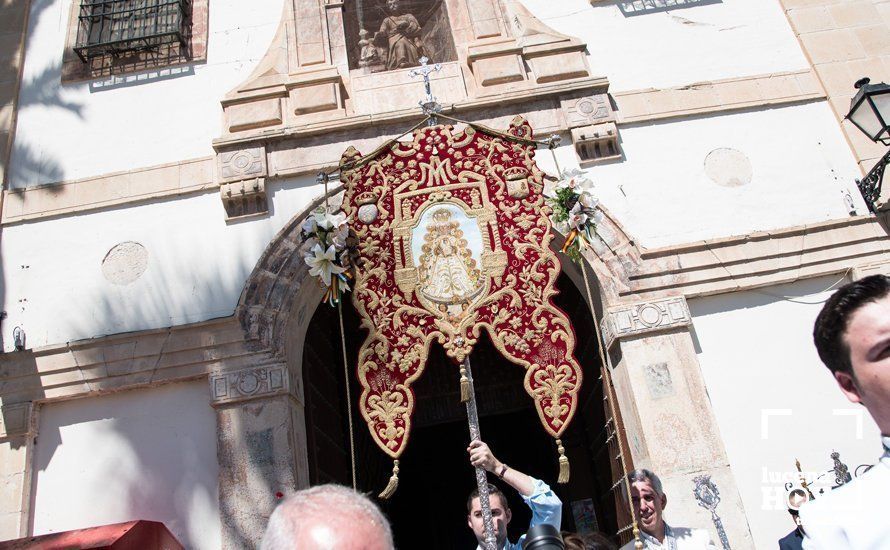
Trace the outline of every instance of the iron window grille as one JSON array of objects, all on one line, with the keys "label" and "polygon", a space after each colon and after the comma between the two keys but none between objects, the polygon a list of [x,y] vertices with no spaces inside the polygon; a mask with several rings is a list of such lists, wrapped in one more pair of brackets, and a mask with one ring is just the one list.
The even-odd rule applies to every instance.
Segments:
[{"label": "iron window grille", "polygon": [[722,3],[722,0],[620,0],[618,3],[620,9],[625,16],[641,15],[649,13],[667,11],[684,8],[718,3]]},{"label": "iron window grille", "polygon": [[178,44],[184,50],[187,46],[187,37],[185,31],[191,0],[82,0],[78,17],[78,28],[76,44],[74,50],[83,62],[87,62],[92,58],[123,53],[158,49],[162,46]]}]

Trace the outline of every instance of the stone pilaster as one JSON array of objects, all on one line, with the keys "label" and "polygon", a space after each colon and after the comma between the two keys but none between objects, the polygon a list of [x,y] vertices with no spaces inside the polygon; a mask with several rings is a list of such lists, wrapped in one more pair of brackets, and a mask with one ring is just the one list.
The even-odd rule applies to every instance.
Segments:
[{"label": "stone pilaster", "polygon": [[297,378],[291,376],[285,363],[277,363],[212,374],[209,381],[218,424],[219,493],[223,549],[256,547],[262,537],[267,521],[277,502],[277,492],[285,495],[308,485],[308,465],[305,452],[306,444],[302,388]]},{"label": "stone pilaster", "polygon": [[614,357],[621,356],[615,367],[614,380],[635,466],[650,469],[661,477],[669,502],[667,518],[689,526],[709,529],[713,539],[720,547],[720,539],[711,514],[696,498],[696,480],[708,475],[719,492],[720,500],[714,511],[722,522],[730,547],[736,550],[754,547],[739,493],[707,394],[690,331],[691,319],[684,297],[672,297],[609,308],[603,324],[603,330]]},{"label": "stone pilaster", "polygon": [[36,429],[36,422],[32,402],[0,406],[0,541],[24,537],[29,534],[29,516],[31,481],[31,467]]}]

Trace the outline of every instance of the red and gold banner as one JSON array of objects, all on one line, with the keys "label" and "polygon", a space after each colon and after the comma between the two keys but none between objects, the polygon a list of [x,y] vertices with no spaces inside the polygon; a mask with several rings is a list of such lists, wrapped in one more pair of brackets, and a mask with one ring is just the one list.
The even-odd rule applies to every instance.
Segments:
[{"label": "red and gold banner", "polygon": [[369,333],[359,352],[358,376],[362,387],[359,407],[375,441],[390,456],[397,459],[407,446],[415,400],[411,386],[423,372],[430,345],[437,340],[456,363],[465,359],[485,328],[497,349],[507,358],[525,369],[524,387],[534,401],[543,426],[555,439],[560,437],[576,410],[582,374],[574,353],[575,337],[567,316],[551,302],[561,264],[550,249],[551,231],[543,190],[543,173],[535,166],[531,127],[519,116],[512,122],[507,136],[468,127],[457,134],[451,126],[434,126],[415,130],[412,141],[396,141],[364,159],[353,147],[345,152],[340,164],[346,188],[343,207],[358,237],[360,260],[352,299]]}]

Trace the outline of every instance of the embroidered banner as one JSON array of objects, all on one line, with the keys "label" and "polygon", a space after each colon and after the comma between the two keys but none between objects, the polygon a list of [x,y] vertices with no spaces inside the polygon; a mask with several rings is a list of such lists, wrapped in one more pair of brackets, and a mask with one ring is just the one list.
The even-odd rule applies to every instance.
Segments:
[{"label": "embroidered banner", "polygon": [[[358,376],[363,390],[358,405],[376,443],[390,456],[397,459],[407,446],[416,399],[410,385],[422,375],[431,342],[438,341],[455,362],[462,362],[485,329],[502,355],[526,369],[524,388],[534,400],[541,422],[554,439],[560,437],[576,410],[582,374],[574,355],[575,337],[567,316],[551,303],[561,265],[549,247],[551,235],[543,191],[543,175],[534,162],[534,145],[469,127],[456,134],[450,125],[416,129],[412,141],[395,142],[364,158],[351,146],[341,158],[342,178],[346,186],[343,206],[358,236],[360,261],[352,300],[369,332],[359,352]],[[510,124],[509,135],[531,139],[531,127],[519,116]]]}]

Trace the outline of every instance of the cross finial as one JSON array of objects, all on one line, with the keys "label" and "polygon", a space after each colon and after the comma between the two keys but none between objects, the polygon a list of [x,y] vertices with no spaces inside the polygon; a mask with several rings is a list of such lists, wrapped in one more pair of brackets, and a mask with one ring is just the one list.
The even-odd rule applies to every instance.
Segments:
[{"label": "cross finial", "polygon": [[430,117],[429,124],[431,126],[436,124],[436,114],[442,111],[442,107],[431,93],[430,74],[441,70],[441,64],[437,63],[433,65],[429,65],[429,59],[424,56],[418,60],[421,66],[409,71],[409,76],[413,77],[422,76],[424,81],[426,96],[425,100],[419,102],[424,114]]}]

